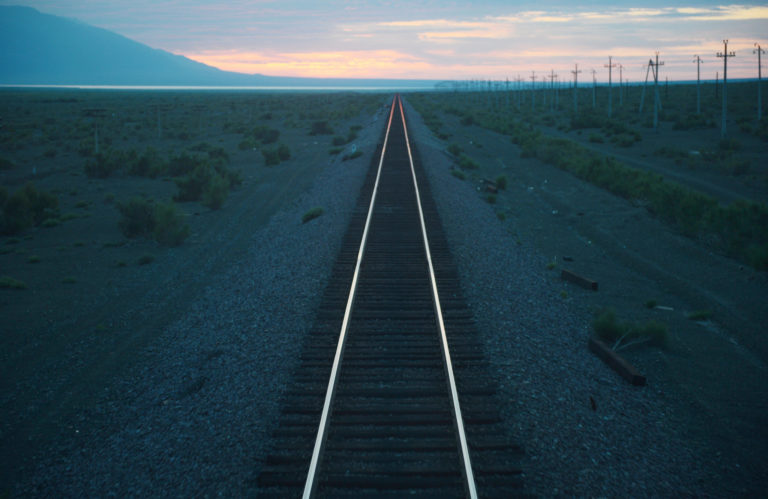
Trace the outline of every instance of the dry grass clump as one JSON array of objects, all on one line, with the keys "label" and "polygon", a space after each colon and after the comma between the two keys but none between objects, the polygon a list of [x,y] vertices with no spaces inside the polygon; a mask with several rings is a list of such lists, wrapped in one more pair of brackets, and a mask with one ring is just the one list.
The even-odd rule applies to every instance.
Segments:
[{"label": "dry grass clump", "polygon": [[5,289],[22,290],[27,288],[27,286],[24,282],[8,276],[0,276],[0,289]]},{"label": "dry grass clump", "polygon": [[302,223],[306,223],[320,216],[324,213],[324,209],[321,207],[314,207],[303,214],[302,219]]},{"label": "dry grass clump", "polygon": [[593,328],[597,337],[610,345],[612,349],[616,351],[637,345],[644,344],[661,348],[666,347],[668,338],[667,327],[662,323],[651,320],[643,324],[627,322],[623,323],[618,321],[614,310],[609,308],[601,311],[596,315],[592,323]]}]

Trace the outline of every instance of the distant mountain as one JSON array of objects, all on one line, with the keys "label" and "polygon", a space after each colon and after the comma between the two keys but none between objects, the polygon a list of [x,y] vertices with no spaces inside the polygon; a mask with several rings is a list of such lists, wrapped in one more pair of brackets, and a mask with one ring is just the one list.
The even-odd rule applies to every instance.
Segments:
[{"label": "distant mountain", "polygon": [[322,79],[266,76],[257,74],[251,75],[224,71],[162,50],[152,48],[110,31],[73,20],[42,13],[32,8],[17,6],[0,6],[0,84],[11,85],[147,85],[170,86],[412,86],[431,86],[432,82],[422,81],[396,80]]}]

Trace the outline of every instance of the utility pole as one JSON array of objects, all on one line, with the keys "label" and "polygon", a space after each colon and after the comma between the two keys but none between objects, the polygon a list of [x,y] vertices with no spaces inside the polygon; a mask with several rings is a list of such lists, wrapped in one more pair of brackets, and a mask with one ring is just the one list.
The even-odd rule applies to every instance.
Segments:
[{"label": "utility pole", "polygon": [[509,79],[510,78],[506,77],[505,82],[505,105],[508,109],[509,107]]},{"label": "utility pole", "polygon": [[518,110],[520,110],[522,106],[523,100],[522,82],[525,80],[518,74],[517,78],[515,80],[517,83],[518,92],[517,93],[517,104]]},{"label": "utility pole", "polygon": [[654,73],[654,119],[653,123],[654,129],[658,130],[658,112],[661,108],[660,96],[659,95],[658,87],[659,67],[665,63],[663,62],[659,62],[659,53],[658,50],[655,54],[656,59],[655,64],[653,60],[649,60],[649,67],[653,67]]},{"label": "utility pole", "polygon": [[722,138],[726,136],[726,128],[727,106],[727,62],[728,58],[735,57],[735,52],[727,50],[728,40],[723,40],[724,46],[724,52],[717,52],[717,57],[723,58],[724,62],[723,92],[722,122],[721,134]]},{"label": "utility pole", "polygon": [[701,114],[700,107],[700,63],[702,62],[699,56],[695,55],[695,59],[694,60],[697,64],[697,114]]},{"label": "utility pole", "polygon": [[555,101],[555,80],[557,76],[554,72],[553,68],[549,77],[551,81],[551,88],[550,109],[552,111],[554,111]]},{"label": "utility pole", "polygon": [[591,70],[593,77],[593,82],[592,103],[592,107],[595,108],[596,106],[596,70],[592,69]]},{"label": "utility pole", "polygon": [[578,69],[578,64],[575,64],[575,70],[571,71],[574,76],[574,86],[573,90],[574,100],[574,113],[578,113],[578,99],[577,92],[578,74],[582,72],[582,71]]},{"label": "utility pole", "polygon": [[639,113],[643,114],[642,113],[644,105],[644,100],[645,94],[647,87],[648,81],[648,77],[651,69],[653,65],[653,60],[649,58],[649,62],[646,66],[646,75],[641,97],[639,109]]},{"label": "utility pole", "polygon": [[761,87],[761,54],[765,52],[758,43],[753,44],[757,47],[752,53],[757,53],[758,57],[758,117],[758,121],[760,121],[762,117]]},{"label": "utility pole", "polygon": [[716,71],[716,79],[715,90],[715,94],[716,100],[719,96],[719,72]]},{"label": "utility pole", "polygon": [[619,104],[621,108],[623,105],[623,65],[619,63],[620,75],[620,89],[619,94],[620,100]]},{"label": "utility pole", "polygon": [[535,108],[535,79],[536,81],[535,71],[532,71],[531,79],[532,83],[531,92],[532,99],[531,108],[533,111]]},{"label": "utility pole", "polygon": [[612,114],[612,67],[618,67],[618,64],[612,63],[612,56],[609,56],[609,64],[603,66],[609,68],[609,88],[608,111],[608,117],[610,118]]}]

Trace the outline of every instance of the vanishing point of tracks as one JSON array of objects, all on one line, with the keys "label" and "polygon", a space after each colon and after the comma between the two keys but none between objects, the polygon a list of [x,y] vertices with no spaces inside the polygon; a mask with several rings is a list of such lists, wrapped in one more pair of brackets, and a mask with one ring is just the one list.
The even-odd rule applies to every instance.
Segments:
[{"label": "vanishing point of tracks", "polygon": [[272,450],[259,476],[259,487],[265,497],[372,497],[507,497],[521,494],[520,449],[510,441],[498,413],[495,385],[490,381],[472,315],[465,305],[435,207],[408,136],[401,98],[394,97],[384,137],[373,160],[318,313],[303,350],[301,364],[288,389],[279,426],[273,435]]}]

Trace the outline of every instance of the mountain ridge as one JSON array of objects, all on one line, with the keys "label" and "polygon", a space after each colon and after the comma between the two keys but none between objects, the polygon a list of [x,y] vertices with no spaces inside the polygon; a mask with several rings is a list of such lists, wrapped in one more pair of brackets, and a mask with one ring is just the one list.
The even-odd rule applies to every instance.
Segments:
[{"label": "mountain ridge", "polygon": [[429,87],[436,82],[424,80],[314,78],[270,76],[259,74],[247,74],[224,71],[167,51],[151,47],[114,32],[76,20],[43,13],[31,7],[21,6],[0,6],[0,85],[96,85],[129,86],[363,86],[400,85]]}]

